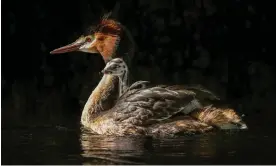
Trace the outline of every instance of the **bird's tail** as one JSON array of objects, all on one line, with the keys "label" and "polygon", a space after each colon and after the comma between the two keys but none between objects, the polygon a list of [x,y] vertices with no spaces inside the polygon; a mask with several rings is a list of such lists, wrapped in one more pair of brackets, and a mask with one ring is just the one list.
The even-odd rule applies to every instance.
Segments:
[{"label": "bird's tail", "polygon": [[220,129],[226,130],[227,129],[248,129],[248,128],[246,124],[238,114],[233,109],[227,108],[218,108],[211,105],[204,107],[195,111],[191,112],[191,116],[209,125],[214,126]]}]

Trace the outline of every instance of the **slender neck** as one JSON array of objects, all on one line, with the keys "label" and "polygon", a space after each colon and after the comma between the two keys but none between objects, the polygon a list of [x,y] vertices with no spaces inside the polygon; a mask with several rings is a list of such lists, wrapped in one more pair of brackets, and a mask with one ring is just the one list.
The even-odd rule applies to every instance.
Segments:
[{"label": "slender neck", "polygon": [[100,112],[105,111],[111,108],[114,104],[118,97],[118,88],[116,88],[118,83],[118,79],[116,76],[108,75],[104,75],[99,83],[90,96],[84,107],[84,108],[82,112],[81,123],[85,126],[89,126],[89,125],[93,120]]},{"label": "slender neck", "polygon": [[120,96],[125,92],[128,87],[128,70],[126,70],[123,74],[119,76],[119,96]]}]

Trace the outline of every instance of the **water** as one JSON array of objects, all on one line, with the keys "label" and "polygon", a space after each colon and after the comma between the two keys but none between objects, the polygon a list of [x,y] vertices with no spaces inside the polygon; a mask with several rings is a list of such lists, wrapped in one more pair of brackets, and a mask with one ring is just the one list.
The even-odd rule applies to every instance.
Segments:
[{"label": "water", "polygon": [[42,127],[2,129],[2,164],[275,164],[275,134],[271,131],[265,131],[261,127],[244,132],[222,132],[199,135],[182,136],[176,138],[158,139],[142,137],[109,137],[94,135],[87,133],[81,133],[78,127],[74,128],[68,128],[64,126],[50,126],[46,127]]}]

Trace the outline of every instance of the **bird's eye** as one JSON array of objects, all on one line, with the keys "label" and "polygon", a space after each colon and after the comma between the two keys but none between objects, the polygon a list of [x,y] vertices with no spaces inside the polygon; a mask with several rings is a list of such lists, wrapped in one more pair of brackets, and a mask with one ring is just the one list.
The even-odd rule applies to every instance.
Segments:
[{"label": "bird's eye", "polygon": [[86,42],[91,42],[91,38],[87,37],[89,38],[86,38]]}]

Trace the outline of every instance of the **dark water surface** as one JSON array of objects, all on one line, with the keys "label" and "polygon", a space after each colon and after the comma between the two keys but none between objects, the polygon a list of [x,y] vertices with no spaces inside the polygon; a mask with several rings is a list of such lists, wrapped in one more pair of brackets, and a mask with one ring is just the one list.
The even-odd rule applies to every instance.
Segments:
[{"label": "dark water surface", "polygon": [[275,132],[266,130],[260,127],[243,132],[225,132],[211,133],[200,135],[183,136],[175,138],[159,139],[140,137],[107,137],[94,135],[87,133],[81,133],[78,127],[74,128],[68,128],[65,126],[50,126],[46,127],[41,127],[2,129],[2,164],[275,164],[276,159],[275,154]]}]

